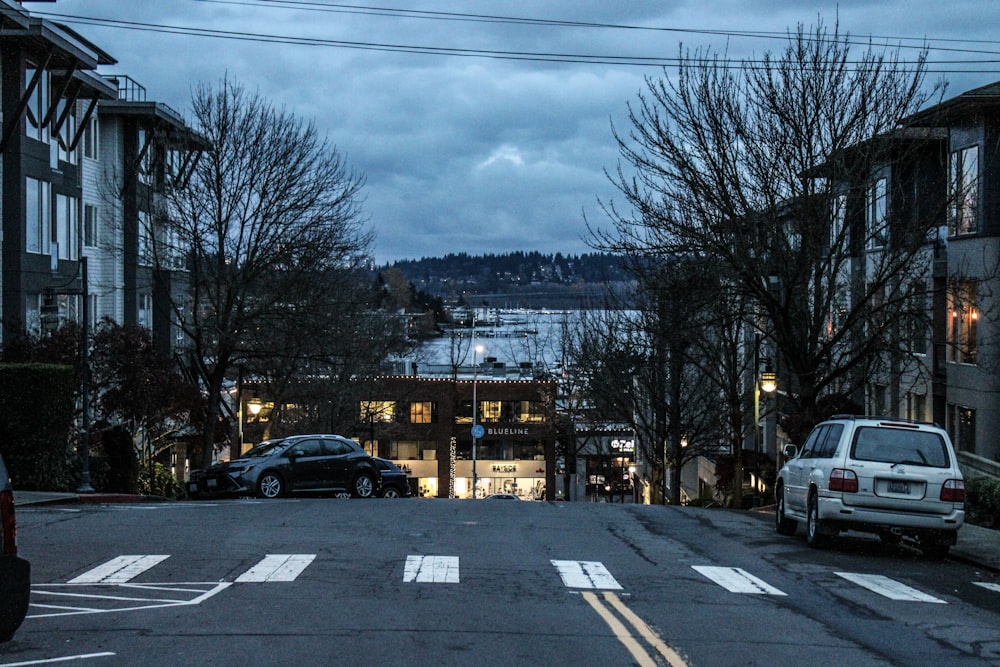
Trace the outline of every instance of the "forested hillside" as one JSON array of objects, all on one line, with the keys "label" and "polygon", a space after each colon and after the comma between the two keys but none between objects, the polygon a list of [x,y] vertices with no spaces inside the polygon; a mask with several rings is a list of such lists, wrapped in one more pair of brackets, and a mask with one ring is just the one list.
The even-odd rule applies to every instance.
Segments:
[{"label": "forested hillside", "polygon": [[601,253],[591,253],[579,255],[547,255],[537,252],[515,252],[507,254],[474,256],[463,253],[447,255],[443,257],[400,261],[381,269],[397,269],[417,290],[442,298],[448,303],[477,305],[485,301],[492,306],[566,308],[581,307],[607,284],[619,284],[627,279],[620,267],[620,259],[613,255]]}]

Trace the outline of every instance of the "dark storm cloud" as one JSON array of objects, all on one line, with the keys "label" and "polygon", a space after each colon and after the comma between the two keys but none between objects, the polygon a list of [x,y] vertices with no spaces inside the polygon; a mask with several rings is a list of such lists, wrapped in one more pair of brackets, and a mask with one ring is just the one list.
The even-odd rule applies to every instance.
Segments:
[{"label": "dark storm cloud", "polygon": [[[74,28],[118,58],[119,65],[106,71],[128,74],[147,87],[149,97],[185,111],[193,86],[229,76],[315,123],[367,179],[365,211],[377,235],[375,251],[379,261],[462,252],[473,254],[519,250],[572,253],[586,252],[584,213],[592,220],[601,216],[597,201],[616,194],[602,171],[618,162],[610,125],[625,129],[627,105],[643,87],[643,76],[660,76],[660,68],[510,60],[242,41],[74,24]],[[1000,27],[984,16],[984,1],[864,0],[789,3],[773,0],[608,2],[604,0],[535,2],[380,2],[403,9],[628,25],[630,29],[530,25],[491,21],[448,20],[386,15],[331,2],[292,3],[257,0],[206,1],[184,0],[58,0],[57,4],[29,3],[32,11],[241,32],[385,44],[541,53],[672,58],[680,48],[710,47],[740,57],[781,49],[781,40],[673,30],[771,31],[778,37],[798,23],[838,22],[850,34],[938,39],[1000,39]],[[951,94],[1000,79],[995,65],[992,73],[952,74]],[[940,52],[931,57],[955,59],[988,56]],[[1000,46],[995,42],[975,47],[997,52]]]}]

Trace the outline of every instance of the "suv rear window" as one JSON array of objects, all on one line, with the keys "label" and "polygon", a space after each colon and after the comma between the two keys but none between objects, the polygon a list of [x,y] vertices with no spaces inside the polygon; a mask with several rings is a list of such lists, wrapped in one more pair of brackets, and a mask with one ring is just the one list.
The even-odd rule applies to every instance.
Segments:
[{"label": "suv rear window", "polygon": [[858,460],[899,464],[919,465],[927,467],[948,467],[950,463],[946,445],[942,437],[937,433],[912,429],[877,427],[861,427],[857,429],[852,450],[852,458]]}]

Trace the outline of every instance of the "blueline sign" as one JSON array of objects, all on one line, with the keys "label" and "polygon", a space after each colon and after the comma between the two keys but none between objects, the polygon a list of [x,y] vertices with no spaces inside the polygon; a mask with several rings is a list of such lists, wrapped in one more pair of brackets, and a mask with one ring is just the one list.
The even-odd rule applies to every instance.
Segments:
[{"label": "blueline sign", "polygon": [[484,437],[485,431],[484,427],[480,424],[477,424],[472,427],[471,432],[472,437],[476,439],[480,439]]}]

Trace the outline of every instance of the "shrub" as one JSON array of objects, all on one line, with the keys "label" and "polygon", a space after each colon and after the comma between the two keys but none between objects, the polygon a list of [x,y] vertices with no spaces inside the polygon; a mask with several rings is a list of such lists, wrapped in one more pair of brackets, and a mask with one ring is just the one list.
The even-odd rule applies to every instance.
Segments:
[{"label": "shrub", "polygon": [[61,365],[29,363],[25,364],[0,364],[0,445],[15,488],[27,490],[69,491],[77,486],[79,480],[80,460],[71,439],[74,410],[75,379],[73,368]]},{"label": "shrub", "polygon": [[1000,528],[1000,479],[989,477],[979,477],[966,480],[966,507],[967,517],[970,523],[992,527]]}]

